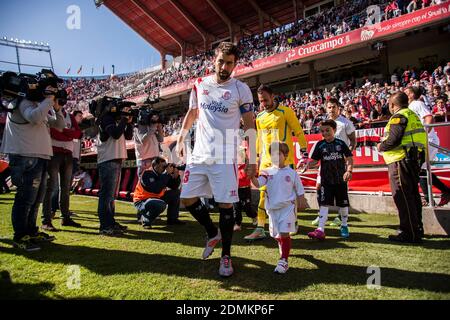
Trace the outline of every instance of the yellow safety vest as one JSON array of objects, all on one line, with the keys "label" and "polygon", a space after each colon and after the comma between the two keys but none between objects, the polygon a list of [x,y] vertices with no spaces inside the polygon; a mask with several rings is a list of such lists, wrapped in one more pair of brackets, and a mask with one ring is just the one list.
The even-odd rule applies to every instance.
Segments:
[{"label": "yellow safety vest", "polygon": [[[406,153],[411,147],[415,146],[421,151],[426,150],[427,140],[428,138],[425,130],[419,118],[413,111],[408,108],[404,108],[399,110],[396,114],[400,114],[404,116],[407,120],[407,126],[399,146],[391,150],[383,152],[383,156],[386,164],[388,164],[402,160],[406,157]],[[385,139],[389,136],[390,126],[393,122],[393,119],[399,119],[392,116],[386,126],[384,134]]]}]

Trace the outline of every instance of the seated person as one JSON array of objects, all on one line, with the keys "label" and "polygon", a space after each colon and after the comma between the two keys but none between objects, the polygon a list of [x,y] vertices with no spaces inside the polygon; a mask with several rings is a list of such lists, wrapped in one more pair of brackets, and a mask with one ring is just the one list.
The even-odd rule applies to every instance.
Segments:
[{"label": "seated person", "polygon": [[435,122],[445,122],[447,117],[448,111],[448,107],[446,104],[444,99],[442,98],[440,98],[436,100],[436,104],[433,108],[432,113],[434,117]]},{"label": "seated person", "polygon": [[144,228],[150,229],[153,222],[167,207],[167,225],[174,225],[185,224],[178,219],[179,214],[180,194],[179,187],[181,181],[178,170],[173,164],[168,164],[162,157],[155,157],[152,162],[151,168],[144,171],[134,191],[133,202],[138,211],[138,216]]}]

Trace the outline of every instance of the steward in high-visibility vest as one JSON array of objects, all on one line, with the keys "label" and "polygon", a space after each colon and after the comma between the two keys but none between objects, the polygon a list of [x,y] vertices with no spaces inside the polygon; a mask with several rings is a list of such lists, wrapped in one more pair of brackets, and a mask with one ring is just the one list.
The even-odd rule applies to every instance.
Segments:
[{"label": "steward in high-visibility vest", "polygon": [[181,181],[178,171],[174,165],[168,165],[163,158],[157,157],[153,159],[151,169],[145,170],[138,182],[133,195],[133,202],[138,211],[138,217],[144,228],[150,228],[153,221],[167,208],[167,224],[185,224],[178,219],[179,213],[180,193],[178,189]]},{"label": "steward in high-visibility vest", "polygon": [[419,152],[426,150],[427,140],[428,138],[424,128],[418,116],[413,111],[408,108],[402,108],[395,113],[390,119],[385,128],[384,135],[385,139],[389,136],[391,129],[391,125],[401,125],[400,128],[404,127],[400,124],[406,124],[400,143],[397,147],[384,151],[383,155],[386,165],[406,158],[407,152],[413,147],[417,147]]},{"label": "steward in high-visibility vest", "polygon": [[424,159],[427,142],[427,135],[421,122],[415,113],[408,108],[408,98],[405,93],[399,91],[393,94],[389,100],[389,111],[393,114],[385,128],[385,136],[382,142],[378,146],[378,150],[383,152],[383,156],[388,168],[391,189],[393,198],[399,213],[400,223],[400,233],[395,235],[390,235],[389,240],[393,241],[415,243],[421,242],[423,235],[422,212],[422,207],[420,195],[418,189],[420,166],[421,159]]}]

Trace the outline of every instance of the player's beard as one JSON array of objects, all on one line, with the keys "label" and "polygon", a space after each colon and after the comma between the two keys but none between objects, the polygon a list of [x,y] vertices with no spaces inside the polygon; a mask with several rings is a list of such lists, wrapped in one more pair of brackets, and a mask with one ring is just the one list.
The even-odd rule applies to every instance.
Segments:
[{"label": "player's beard", "polygon": [[220,70],[219,75],[220,80],[225,81],[229,79],[231,75],[232,74],[226,71],[221,71]]},{"label": "player's beard", "polygon": [[274,103],[273,103],[269,105],[265,105],[265,108],[263,108],[267,111],[270,111],[276,109],[274,107]]}]

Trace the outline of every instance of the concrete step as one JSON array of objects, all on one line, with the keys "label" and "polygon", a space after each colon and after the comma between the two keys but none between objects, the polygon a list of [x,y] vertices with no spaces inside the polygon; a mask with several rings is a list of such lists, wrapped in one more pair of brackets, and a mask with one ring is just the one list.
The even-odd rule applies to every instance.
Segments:
[{"label": "concrete step", "polygon": [[436,208],[424,207],[422,213],[424,228],[424,233],[428,235],[439,235],[446,236],[450,235],[450,208],[446,207],[442,208]]}]

